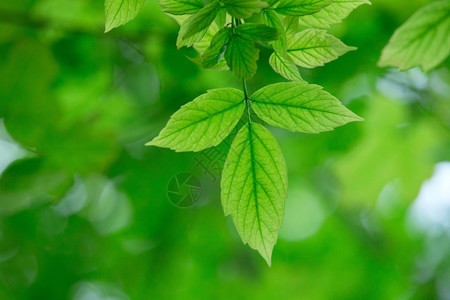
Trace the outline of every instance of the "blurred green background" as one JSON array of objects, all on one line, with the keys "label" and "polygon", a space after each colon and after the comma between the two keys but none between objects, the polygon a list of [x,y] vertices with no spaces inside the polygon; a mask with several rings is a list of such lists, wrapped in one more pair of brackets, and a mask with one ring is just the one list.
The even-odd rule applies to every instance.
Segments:
[{"label": "blurred green background", "polygon": [[[193,49],[176,49],[177,24],[161,12],[156,1],[147,0],[137,19],[104,35],[104,8],[101,0],[0,0],[0,299],[65,299],[88,300],[157,299],[450,299],[450,83],[449,61],[427,75],[416,69],[405,72],[375,67],[382,49],[395,29],[428,0],[374,0],[372,6],[363,5],[330,31],[348,44],[359,48],[324,67],[300,72],[306,81],[321,85],[367,121],[354,123],[320,135],[301,135],[269,127],[279,142],[288,165],[289,187],[285,218],[270,269],[257,252],[242,244],[229,218],[224,217],[220,202],[220,172],[223,159],[210,153],[176,153],[170,150],[144,146],[166,123],[170,115],[182,105],[209,89],[230,86],[241,88],[240,82],[230,73],[203,70],[186,58],[196,56]],[[192,174],[200,181],[201,195],[196,207],[178,208],[168,200],[169,181],[180,173]],[[258,73],[248,84],[250,92],[283,79],[269,68],[267,50],[262,49]]]}]

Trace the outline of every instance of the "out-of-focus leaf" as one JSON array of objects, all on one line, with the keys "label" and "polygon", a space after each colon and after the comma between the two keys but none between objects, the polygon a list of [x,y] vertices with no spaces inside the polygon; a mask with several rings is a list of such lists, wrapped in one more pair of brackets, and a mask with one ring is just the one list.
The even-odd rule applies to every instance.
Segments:
[{"label": "out-of-focus leaf", "polygon": [[347,46],[338,39],[322,30],[312,29],[306,29],[294,35],[288,46],[288,55],[294,62],[296,64],[302,67],[309,68],[313,68],[318,66],[322,66],[326,63],[331,61],[348,52],[357,48]]},{"label": "out-of-focus leaf", "polygon": [[287,169],[282,153],[273,135],[261,125],[256,123],[247,123],[238,133],[233,141],[224,167],[221,185],[221,198],[225,215],[231,215],[237,230],[243,242],[259,252],[270,266],[273,247],[277,240],[279,230],[283,221],[284,209],[284,203],[287,193]]},{"label": "out-of-focus leaf", "polygon": [[105,32],[107,32],[114,28],[118,27],[130,21],[136,17],[145,1],[146,0],[105,0]]},{"label": "out-of-focus leaf", "polygon": [[239,120],[245,107],[243,91],[229,88],[211,90],[183,106],[173,115],[165,127],[156,138],[146,144],[148,146],[156,146],[169,148],[178,151],[200,151],[206,148],[218,145],[221,141],[229,135]]},{"label": "out-of-focus leaf", "polygon": [[429,71],[439,65],[450,54],[450,1],[446,0],[439,0],[431,3],[420,9],[399,28],[394,33],[388,44],[383,50],[382,55],[379,62],[379,66],[392,66],[397,67],[401,70],[406,70],[419,65],[425,72]]},{"label": "out-of-focus leaf", "polygon": [[317,85],[309,84],[303,81],[297,81],[295,82],[287,82],[268,85],[257,91],[250,97],[253,109],[260,118],[271,125],[292,131],[310,133],[317,133],[332,130],[337,127],[353,121],[361,121],[362,119],[346,108],[341,102]]}]

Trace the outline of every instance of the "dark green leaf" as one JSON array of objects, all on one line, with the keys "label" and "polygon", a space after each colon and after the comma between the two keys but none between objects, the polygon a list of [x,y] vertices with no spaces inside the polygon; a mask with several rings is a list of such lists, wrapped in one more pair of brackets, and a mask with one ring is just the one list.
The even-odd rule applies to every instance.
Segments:
[{"label": "dark green leaf", "polygon": [[203,66],[206,68],[210,68],[218,63],[225,50],[225,47],[229,40],[231,33],[231,28],[224,28],[219,30],[213,38],[208,49],[204,52],[203,57]]},{"label": "dark green leaf", "polygon": [[223,0],[222,3],[224,3],[227,11],[230,15],[236,18],[245,18],[243,19],[249,18],[256,13],[262,12],[260,10],[268,6],[266,2],[261,1],[257,0]]},{"label": "dark green leaf", "polygon": [[257,67],[257,61],[259,57],[259,49],[255,47],[253,42],[249,40],[243,38],[237,35],[231,37],[225,53],[225,58],[230,69],[236,74],[238,78],[242,79],[243,78],[247,79],[251,77],[256,73]]},{"label": "dark green leaf", "polygon": [[278,39],[279,35],[277,29],[261,24],[250,23],[246,23],[238,26],[235,31],[238,34],[242,37],[250,40],[271,41]]},{"label": "dark green leaf", "polygon": [[277,29],[278,33],[280,34],[279,39],[278,39],[272,43],[273,48],[279,53],[286,53],[287,49],[287,41],[285,31],[285,29],[282,23],[278,14],[271,10],[265,10],[262,14],[264,24],[265,24],[270,27]]}]

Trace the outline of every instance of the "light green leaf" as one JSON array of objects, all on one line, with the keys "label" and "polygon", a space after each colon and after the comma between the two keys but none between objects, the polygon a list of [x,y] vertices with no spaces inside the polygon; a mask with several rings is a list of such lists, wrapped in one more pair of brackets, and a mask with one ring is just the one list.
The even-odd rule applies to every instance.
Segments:
[{"label": "light green leaf", "polygon": [[248,244],[252,248],[258,251],[270,266],[273,247],[276,243],[279,230],[282,224],[284,212],[284,204],[287,194],[287,169],[282,153],[273,135],[261,125],[256,123],[247,123],[237,134],[231,146],[224,168],[221,183],[221,199],[225,215],[231,215],[236,228],[244,244]]},{"label": "light green leaf", "polygon": [[386,47],[384,48],[378,65],[382,67],[385,66],[393,66],[397,67],[401,70],[406,70],[419,65],[426,72],[434,68],[444,61],[450,53],[450,1],[446,0],[439,0],[431,3],[420,9],[404,23],[401,27],[397,29]]},{"label": "light green leaf", "polygon": [[251,17],[253,14],[261,12],[261,9],[265,8],[269,5],[265,2],[257,0],[223,0],[222,3],[224,3],[227,11],[230,15],[236,18],[242,18],[246,19]]},{"label": "light green leaf", "polygon": [[328,29],[333,24],[340,23],[344,19],[355,9],[359,6],[363,4],[371,4],[370,0],[334,0],[330,5],[325,7],[319,11],[311,15],[304,16],[300,18],[299,23],[302,25],[310,27]]},{"label": "light green leaf", "polygon": [[264,10],[262,14],[264,24],[270,27],[277,29],[278,33],[280,34],[279,39],[273,42],[272,45],[275,50],[280,53],[286,53],[287,49],[287,42],[286,38],[285,29],[282,23],[278,14],[271,10]]},{"label": "light green leaf", "polygon": [[270,125],[286,129],[291,131],[309,133],[316,133],[333,130],[334,128],[353,121],[361,121],[362,119],[342,105],[340,101],[328,93],[322,90],[320,86],[307,83],[303,81],[297,81],[295,82],[288,82],[278,83],[266,86],[256,92],[250,97],[252,108],[259,117]]},{"label": "light green leaf", "polygon": [[332,3],[332,0],[280,0],[280,1],[275,9],[276,12],[284,15],[299,16],[308,15],[316,12]]},{"label": "light green leaf", "polygon": [[242,37],[250,40],[271,41],[278,39],[279,35],[277,29],[268,26],[263,24],[247,23],[238,26],[235,30],[236,34],[240,35]]},{"label": "light green leaf", "polygon": [[148,146],[156,146],[168,148],[178,151],[200,151],[206,148],[218,145],[233,129],[239,120],[245,107],[244,96],[242,92],[236,89],[228,88],[211,90],[183,106],[175,113],[174,113],[165,127],[156,138],[146,144]]},{"label": "light green leaf", "polygon": [[229,38],[232,32],[230,28],[224,28],[219,30],[216,34],[212,39],[210,45],[206,50],[203,55],[203,59],[202,63],[205,68],[210,68],[217,64],[225,50],[225,47],[229,40]]},{"label": "light green leaf", "polygon": [[295,64],[307,68],[313,68],[318,66],[322,66],[326,63],[331,61],[348,52],[357,48],[347,46],[338,39],[322,30],[314,29],[306,29],[294,35],[288,46],[288,54]]},{"label": "light green leaf", "polygon": [[283,21],[286,33],[287,38],[290,40],[298,31],[299,17],[297,16],[286,16]]},{"label": "light green leaf", "polygon": [[270,57],[269,59],[269,63],[274,70],[282,76],[287,79],[292,80],[302,80],[298,68],[289,58],[285,58],[279,55],[278,53],[274,52]]},{"label": "light green leaf", "polygon": [[192,36],[197,33],[208,29],[211,24],[214,20],[220,8],[219,2],[212,2],[203,8],[198,12],[194,15],[186,20],[183,24],[181,29],[179,33],[182,39],[186,39]]},{"label": "light green leaf", "polygon": [[105,32],[107,32],[114,28],[118,27],[126,23],[135,18],[143,5],[145,0],[105,0]]},{"label": "light green leaf", "polygon": [[160,6],[164,9],[161,11],[171,14],[176,15],[193,14],[197,12],[203,8],[205,3],[201,0],[160,0]]},{"label": "light green leaf", "polygon": [[225,58],[230,69],[236,74],[238,78],[243,79],[248,79],[252,77],[256,72],[257,68],[257,61],[259,57],[259,49],[255,47],[252,41],[243,38],[237,35],[231,37],[225,53]]}]

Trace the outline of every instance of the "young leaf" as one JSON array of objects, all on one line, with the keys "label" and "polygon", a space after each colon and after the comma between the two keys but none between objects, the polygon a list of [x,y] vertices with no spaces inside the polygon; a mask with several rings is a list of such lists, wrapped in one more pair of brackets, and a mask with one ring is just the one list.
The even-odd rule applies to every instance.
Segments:
[{"label": "young leaf", "polygon": [[280,1],[275,9],[276,12],[284,15],[299,16],[308,15],[316,12],[332,3],[332,0],[280,0]]},{"label": "young leaf", "polygon": [[338,39],[322,30],[312,29],[306,29],[294,35],[288,47],[288,54],[295,64],[307,68],[313,68],[318,66],[322,66],[326,63],[331,61],[348,52],[357,48],[347,46]]},{"label": "young leaf", "polygon": [[313,14],[304,16],[300,18],[299,23],[302,25],[310,27],[328,29],[333,24],[340,23],[344,19],[355,9],[359,6],[363,4],[371,4],[370,0],[334,0],[331,4],[323,8],[319,11]]},{"label": "young leaf", "polygon": [[105,32],[107,32],[114,28],[118,27],[126,23],[135,18],[143,5],[145,0],[105,0]]},{"label": "young leaf", "polygon": [[424,71],[428,71],[434,68],[447,58],[450,53],[450,1],[446,0],[439,0],[431,3],[420,9],[404,23],[401,27],[397,29],[387,45],[383,50],[378,66],[393,66],[397,67],[401,70],[405,70],[417,66],[421,66]]},{"label": "young leaf", "polygon": [[201,0],[161,0],[159,5],[163,8],[162,11],[171,14],[176,15],[193,14],[197,12],[203,8],[205,3]]},{"label": "young leaf", "polygon": [[243,38],[238,35],[233,35],[230,40],[225,53],[225,58],[230,69],[236,74],[238,78],[243,79],[247,79],[251,77],[256,73],[257,67],[257,61],[259,57],[259,49],[254,46],[253,41],[248,40]]},{"label": "young leaf", "polygon": [[298,81],[294,82],[288,82],[278,83],[266,86],[256,92],[250,97],[252,107],[256,114],[263,120],[271,125],[292,131],[308,133],[317,133],[325,131],[329,131],[337,127],[353,121],[361,121],[362,119],[342,105],[337,99],[328,93],[322,90],[320,86],[307,83],[303,81]]},{"label": "young leaf", "polygon": [[282,153],[273,135],[262,125],[255,123],[248,123],[240,129],[233,141],[225,163],[221,183],[221,199],[225,215],[231,215],[236,228],[244,244],[248,243],[250,247],[258,251],[270,266],[273,247],[276,243],[279,230],[282,224],[284,212],[284,202],[287,195],[287,169]]},{"label": "young leaf", "polygon": [[281,56],[276,52],[275,52],[270,56],[269,61],[269,63],[274,70],[282,76],[287,79],[292,80],[302,80],[298,68],[289,58],[285,58]]},{"label": "young leaf", "polygon": [[284,20],[283,21],[286,33],[287,38],[290,39],[298,32],[299,17],[297,16],[286,16]]},{"label": "young leaf", "polygon": [[285,29],[282,23],[278,14],[271,10],[264,10],[262,14],[263,19],[263,23],[268,26],[276,29],[280,35],[278,40],[274,41],[272,45],[274,49],[275,50],[280,53],[286,53],[287,49],[287,41],[285,31]]},{"label": "young leaf", "polygon": [[268,7],[267,3],[259,0],[223,0],[222,3],[224,3],[227,11],[230,15],[236,18],[242,18],[246,19],[251,17],[253,14],[258,13],[264,8]]},{"label": "young leaf", "polygon": [[186,39],[190,37],[199,32],[201,32],[209,27],[214,20],[220,8],[219,2],[212,2],[203,8],[198,12],[194,15],[186,20],[183,24],[184,27],[180,31],[180,35],[182,39]]},{"label": "young leaf", "polygon": [[156,138],[146,144],[148,146],[156,146],[169,148],[178,151],[200,151],[206,148],[218,145],[224,138],[228,136],[239,120],[245,107],[243,91],[229,88],[211,90],[181,107],[177,112],[173,114],[166,126]]},{"label": "young leaf", "polygon": [[250,23],[246,23],[238,26],[235,31],[237,35],[238,33],[242,37],[250,40],[271,41],[278,39],[279,35],[277,29],[261,24]]},{"label": "young leaf", "polygon": [[231,33],[231,28],[224,28],[219,30],[216,34],[211,41],[210,45],[203,55],[203,66],[206,68],[210,68],[217,64],[225,50],[225,47],[229,40]]}]

